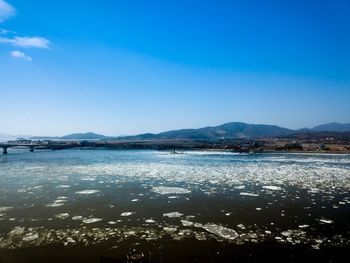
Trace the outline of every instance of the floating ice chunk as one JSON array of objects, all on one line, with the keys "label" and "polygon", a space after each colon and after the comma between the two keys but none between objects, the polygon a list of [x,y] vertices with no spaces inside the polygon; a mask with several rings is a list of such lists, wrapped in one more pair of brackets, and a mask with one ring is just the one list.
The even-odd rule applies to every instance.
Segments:
[{"label": "floating ice chunk", "polygon": [[81,216],[74,216],[73,215],[72,220],[81,220],[84,218]]},{"label": "floating ice chunk", "polygon": [[87,218],[89,219],[85,219],[84,218],[83,223],[88,224],[89,224],[101,221],[103,219],[99,218]]},{"label": "floating ice chunk", "polygon": [[15,236],[18,235],[22,235],[25,231],[25,227],[16,226],[16,227],[9,232],[9,235]]},{"label": "floating ice chunk", "polygon": [[71,237],[67,237],[66,240],[66,242],[71,243],[76,243],[76,241]]},{"label": "floating ice chunk", "polygon": [[86,181],[95,181],[96,179],[96,177],[82,177],[81,180]]},{"label": "floating ice chunk", "polygon": [[317,193],[321,191],[317,188],[312,188],[307,191],[310,193]]},{"label": "floating ice chunk", "polygon": [[235,230],[224,227],[219,225],[213,224],[205,224],[203,227],[205,230],[211,233],[224,238],[226,239],[233,240],[239,236],[237,232]]},{"label": "floating ice chunk", "polygon": [[138,202],[140,200],[136,198],[137,199],[132,199],[131,202]]},{"label": "floating ice chunk", "polygon": [[246,229],[244,225],[242,224],[238,224],[237,227],[243,230],[245,230]]},{"label": "floating ice chunk", "polygon": [[261,211],[262,209],[263,208],[258,208],[260,207],[256,208],[257,211]]},{"label": "floating ice chunk", "polygon": [[130,216],[136,213],[134,212],[125,212],[121,213],[121,216],[125,217]]},{"label": "floating ice chunk", "polygon": [[52,203],[45,206],[50,207],[59,207],[64,205],[65,203],[66,201],[67,203],[66,197],[58,197],[57,200],[56,200]]},{"label": "floating ice chunk", "polygon": [[311,245],[312,248],[316,250],[319,250],[320,249],[319,244],[315,245]]},{"label": "floating ice chunk", "polygon": [[164,217],[175,218],[183,216],[183,214],[179,212],[172,212],[168,213],[164,213],[163,215]]},{"label": "floating ice chunk", "polygon": [[64,203],[60,202],[61,203],[54,202],[45,206],[50,207],[59,207],[64,205]]},{"label": "floating ice chunk", "polygon": [[76,192],[77,194],[86,195],[98,193],[101,191],[98,190],[81,190],[83,191],[78,191]]},{"label": "floating ice chunk", "polygon": [[13,209],[13,207],[0,207],[0,212],[4,212],[8,210]]},{"label": "floating ice chunk", "polygon": [[177,230],[177,228],[175,227],[163,227],[163,230],[167,232],[176,232]]},{"label": "floating ice chunk", "polygon": [[281,236],[282,235],[286,237],[289,237],[291,234],[292,233],[288,230],[286,231],[281,232]]},{"label": "floating ice chunk", "polygon": [[72,186],[68,185],[59,185],[55,187],[59,188],[69,188]]},{"label": "floating ice chunk", "polygon": [[194,225],[194,223],[190,221],[186,220],[181,220],[182,225],[188,227],[186,226],[190,226]]},{"label": "floating ice chunk", "polygon": [[178,187],[171,187],[159,186],[157,187],[153,187],[152,190],[153,192],[164,195],[171,194],[186,194],[191,193],[191,191],[187,189]]},{"label": "floating ice chunk", "polygon": [[109,221],[108,224],[113,225],[118,223],[114,221]]},{"label": "floating ice chunk", "polygon": [[39,235],[36,233],[28,233],[24,238],[23,236],[22,241],[29,242],[33,241],[39,238]]},{"label": "floating ice chunk", "polygon": [[319,219],[320,222],[328,224],[332,224],[335,222],[333,220],[327,219]]},{"label": "floating ice chunk", "polygon": [[282,188],[277,186],[269,185],[267,186],[263,186],[264,189],[275,191],[282,190]]},{"label": "floating ice chunk", "polygon": [[168,196],[168,199],[178,199],[180,197],[176,196]]},{"label": "floating ice chunk", "polygon": [[196,222],[195,221],[194,226],[197,228],[203,228],[203,224]]},{"label": "floating ice chunk", "polygon": [[55,218],[60,219],[64,219],[68,217],[69,217],[69,213],[59,213],[61,214],[57,214],[56,213]]},{"label": "floating ice chunk", "polygon": [[235,186],[234,189],[242,190],[246,188],[245,187],[244,185],[238,185],[240,186]]},{"label": "floating ice chunk", "polygon": [[275,239],[280,242],[283,242],[283,238],[282,237],[276,236]]},{"label": "floating ice chunk", "polygon": [[241,192],[240,195],[245,196],[258,197],[259,195],[258,194],[245,192]]},{"label": "floating ice chunk", "polygon": [[304,228],[308,228],[310,226],[308,225],[299,225],[298,227],[303,229]]},{"label": "floating ice chunk", "polygon": [[146,219],[145,222],[148,223],[155,223],[155,220],[151,219]]},{"label": "floating ice chunk", "polygon": [[204,233],[195,233],[195,238],[200,241],[206,241],[207,239]]}]

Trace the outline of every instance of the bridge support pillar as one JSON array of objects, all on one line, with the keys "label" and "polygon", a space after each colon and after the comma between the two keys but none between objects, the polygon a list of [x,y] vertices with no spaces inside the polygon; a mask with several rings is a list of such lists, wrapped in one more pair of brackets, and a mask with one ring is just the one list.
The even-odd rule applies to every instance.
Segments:
[{"label": "bridge support pillar", "polygon": [[34,146],[30,146],[30,152],[34,152]]},{"label": "bridge support pillar", "polygon": [[2,147],[3,149],[3,154],[7,154],[8,152],[7,151],[7,147]]}]

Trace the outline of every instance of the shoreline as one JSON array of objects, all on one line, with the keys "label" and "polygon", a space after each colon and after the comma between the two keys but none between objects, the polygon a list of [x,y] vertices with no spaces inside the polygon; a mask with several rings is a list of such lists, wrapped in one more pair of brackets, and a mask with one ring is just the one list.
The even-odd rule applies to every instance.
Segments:
[{"label": "shoreline", "polygon": [[[261,155],[268,154],[295,154],[316,155],[350,155],[350,151],[325,151],[287,150],[274,150],[244,151],[235,151],[230,149],[220,148],[193,148],[173,147],[165,149],[157,149],[153,147],[146,148],[134,147],[123,147],[89,146],[68,146],[66,147],[61,147],[57,149],[56,147],[52,148],[48,147],[40,147],[35,149],[35,151],[52,150],[50,151],[69,150],[74,150],[72,149],[81,150],[108,150],[125,151],[132,150],[136,151],[141,150],[145,150],[165,152],[169,152],[169,154],[182,154],[186,152],[208,152],[229,153],[242,155],[246,155],[261,154]],[[26,151],[27,147],[20,146],[18,147],[13,147],[10,149],[17,150],[22,149]]]}]

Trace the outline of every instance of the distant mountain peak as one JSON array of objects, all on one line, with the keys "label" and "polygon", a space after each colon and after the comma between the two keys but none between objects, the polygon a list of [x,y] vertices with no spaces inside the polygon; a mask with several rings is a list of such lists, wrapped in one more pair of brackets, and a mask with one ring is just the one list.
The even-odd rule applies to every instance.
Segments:
[{"label": "distant mountain peak", "polygon": [[75,133],[67,135],[61,137],[61,139],[66,139],[73,140],[77,139],[86,140],[91,140],[106,139],[107,137],[103,135],[92,132],[87,132],[83,133]]},{"label": "distant mountain peak", "polygon": [[321,131],[338,132],[343,132],[350,131],[350,123],[344,124],[336,122],[332,122],[330,123],[324,124],[313,127],[311,130],[316,131]]}]

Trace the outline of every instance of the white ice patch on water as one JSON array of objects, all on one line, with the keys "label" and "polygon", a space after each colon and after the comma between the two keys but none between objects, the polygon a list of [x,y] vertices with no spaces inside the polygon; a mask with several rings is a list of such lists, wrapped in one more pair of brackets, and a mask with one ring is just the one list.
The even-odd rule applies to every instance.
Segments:
[{"label": "white ice patch on water", "polygon": [[9,235],[13,236],[22,235],[24,232],[25,234],[25,227],[16,226],[16,227],[9,232]]},{"label": "white ice patch on water", "polygon": [[181,220],[182,225],[185,226],[185,227],[194,225],[194,222],[186,220]]},{"label": "white ice patch on water", "polygon": [[155,223],[155,220],[151,219],[146,219],[145,222],[148,223]]},{"label": "white ice patch on water", "polygon": [[60,219],[64,219],[69,217],[69,213],[59,213],[61,214],[57,214],[56,213],[55,218]]},{"label": "white ice patch on water", "polygon": [[81,190],[83,191],[78,191],[75,193],[83,195],[88,195],[98,193],[101,191],[97,190]]},{"label": "white ice patch on water", "polygon": [[87,218],[89,219],[84,219],[82,222],[86,224],[89,224],[101,221],[103,219],[99,218]]},{"label": "white ice patch on water", "polygon": [[164,213],[163,216],[166,217],[173,218],[177,218],[183,216],[183,214],[179,212],[170,212],[168,213]]},{"label": "white ice patch on water", "polygon": [[22,241],[29,242],[31,242],[39,238],[39,235],[36,233],[28,233],[24,238],[23,236]]},{"label": "white ice patch on water", "polygon": [[55,187],[59,188],[69,188],[72,186],[68,185],[59,185]]},{"label": "white ice patch on water", "polygon": [[243,230],[245,230],[246,229],[244,225],[242,224],[238,224],[237,227]]},{"label": "white ice patch on water", "polygon": [[203,229],[204,229],[209,232],[216,235],[226,239],[232,240],[236,239],[239,235],[238,234],[235,230],[218,225],[214,224],[205,224],[204,226],[203,224]]},{"label": "white ice patch on water", "polygon": [[[350,159],[348,155],[333,155],[326,158],[322,155],[313,154],[305,155],[276,154],[263,156],[259,155],[253,156],[249,159],[244,156],[236,155],[231,157],[237,160],[236,162],[223,162],[223,158],[219,156],[210,156],[202,158],[210,158],[210,162],[205,163],[206,159],[202,160],[194,160],[195,156],[189,155],[180,155],[186,161],[182,162],[152,160],[149,162],[129,162],[95,163],[88,166],[84,165],[72,165],[65,167],[55,167],[50,170],[53,174],[75,173],[84,176],[91,176],[91,174],[98,174],[101,176],[113,176],[120,175],[124,177],[148,179],[160,179],[170,182],[203,183],[215,183],[234,186],[240,185],[244,182],[255,183],[268,186],[280,185],[297,186],[306,189],[310,189],[315,187],[314,181],[318,180],[318,189],[322,192],[326,191],[333,192],[339,188],[344,188],[350,190],[350,174],[349,170],[345,165],[350,164]],[[154,157],[151,152],[151,158],[162,158],[158,153],[154,154],[159,157]],[[335,173],[340,180],[334,180]],[[191,165],[187,165],[186,160],[191,161]],[[229,157],[223,157],[229,160]]]},{"label": "white ice patch on water", "polygon": [[9,210],[14,208],[12,207],[0,207],[0,212],[4,212]]},{"label": "white ice patch on water", "polygon": [[327,224],[332,224],[335,222],[333,220],[327,219],[319,219],[320,222]]},{"label": "white ice patch on water", "polygon": [[177,231],[177,227],[163,227],[163,230],[167,232],[176,232]]},{"label": "white ice patch on water", "polygon": [[125,217],[130,216],[136,213],[134,212],[124,212],[120,214],[121,216]]},{"label": "white ice patch on water", "polygon": [[243,196],[258,197],[259,195],[254,193],[242,192],[241,191],[240,195]]},{"label": "white ice patch on water", "polygon": [[191,190],[190,190],[183,188],[177,187],[173,187],[159,186],[157,187],[153,187],[152,190],[154,192],[162,195],[173,194],[186,194],[191,193]]},{"label": "white ice patch on water", "polygon": [[45,205],[48,207],[59,207],[64,205],[64,202],[54,202],[49,204]]},{"label": "white ice patch on water", "polygon": [[80,180],[87,181],[95,181],[96,179],[96,177],[83,177],[79,179],[82,179]]},{"label": "white ice patch on water", "polygon": [[265,189],[275,191],[282,190],[282,188],[277,186],[269,185],[265,186],[262,187]]},{"label": "white ice patch on water", "polygon": [[67,197],[61,196],[57,198],[54,202],[47,205],[45,206],[50,207],[59,207],[64,205],[67,200],[66,201]]}]

